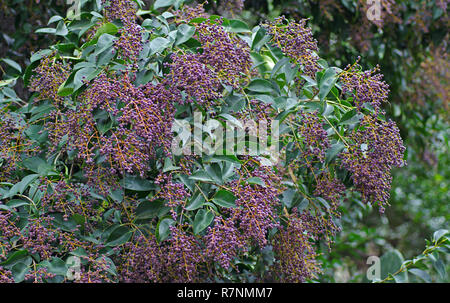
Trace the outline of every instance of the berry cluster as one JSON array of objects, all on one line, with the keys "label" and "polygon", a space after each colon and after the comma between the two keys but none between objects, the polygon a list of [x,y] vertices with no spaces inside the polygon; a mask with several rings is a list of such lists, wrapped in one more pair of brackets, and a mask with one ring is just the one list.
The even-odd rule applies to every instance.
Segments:
[{"label": "berry cluster", "polygon": [[383,205],[388,204],[391,179],[390,171],[392,167],[402,167],[405,163],[403,157],[405,149],[399,130],[393,121],[380,121],[371,116],[364,116],[358,129],[351,134],[351,138],[353,142],[340,156],[342,159],[342,166],[352,173],[352,178],[355,188],[361,192],[363,201],[377,203],[380,205],[380,211],[384,210]]},{"label": "berry cluster", "polygon": [[307,165],[312,166],[311,162],[316,159],[320,162],[323,162],[325,158],[325,154],[330,145],[327,132],[324,130],[321,119],[318,116],[318,112],[316,111],[311,113],[305,112],[301,112],[299,119],[301,124],[298,127],[298,132],[299,138],[303,145],[302,153],[302,157],[304,158]]},{"label": "berry cluster", "polygon": [[199,60],[210,67],[220,80],[227,84],[237,88],[240,82],[248,76],[252,63],[250,57],[250,49],[245,41],[225,31],[221,25],[222,21],[217,19],[218,24],[210,21],[203,22],[197,25],[197,37],[202,45],[202,52],[199,56]]},{"label": "berry cluster", "polygon": [[343,86],[342,94],[350,93],[359,111],[365,105],[369,103],[376,112],[382,111],[381,108],[382,104],[387,101],[389,90],[388,84],[382,81],[383,75],[375,73],[380,69],[377,67],[372,70],[364,71],[360,71],[357,64],[348,67],[343,73],[341,77],[341,81]]},{"label": "berry cluster", "polygon": [[58,104],[62,103],[64,99],[58,94],[58,90],[60,86],[68,77],[71,71],[71,66],[60,60],[57,60],[52,54],[42,59],[38,67],[34,70],[35,74],[31,77],[30,81],[29,90],[33,92],[38,92],[39,94],[35,100],[51,100],[54,104]]},{"label": "berry cluster", "polygon": [[319,69],[317,61],[319,59],[315,52],[318,51],[317,41],[313,37],[311,29],[306,26],[307,19],[302,20],[298,23],[294,22],[290,22],[283,16],[275,18],[275,22],[271,22],[261,25],[268,30],[268,32],[272,37],[272,42],[282,50],[284,54],[291,58],[293,62],[302,66],[304,73],[310,76],[315,76],[315,74]]}]

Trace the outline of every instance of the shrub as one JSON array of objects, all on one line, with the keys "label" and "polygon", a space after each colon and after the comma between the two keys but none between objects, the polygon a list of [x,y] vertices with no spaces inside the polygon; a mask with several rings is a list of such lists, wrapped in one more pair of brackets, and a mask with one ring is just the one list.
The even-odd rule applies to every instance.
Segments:
[{"label": "shrub", "polygon": [[250,29],[243,21],[206,14],[201,5],[194,8],[183,5],[182,1],[156,1],[150,10],[139,9],[139,0],[86,2],[78,19],[72,20],[57,16],[50,18],[55,27],[38,30],[60,36],[57,43],[32,55],[22,78],[34,95],[26,103],[9,93],[13,80],[3,81],[1,126],[0,209],[0,273],[3,281],[75,282],[163,282],[264,281],[301,282],[315,278],[321,272],[316,245],[322,240],[330,245],[340,226],[340,204],[352,195],[383,210],[388,205],[391,167],[403,166],[404,147],[395,123],[385,117],[381,104],[387,101],[388,87],[376,70],[362,71],[357,62],[344,69],[330,66],[316,55],[317,43],[305,21],[294,22],[281,17]]}]

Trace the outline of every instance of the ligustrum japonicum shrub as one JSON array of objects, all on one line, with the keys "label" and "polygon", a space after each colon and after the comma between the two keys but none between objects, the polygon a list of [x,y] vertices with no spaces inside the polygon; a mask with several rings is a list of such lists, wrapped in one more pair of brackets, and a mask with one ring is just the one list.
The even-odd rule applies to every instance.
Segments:
[{"label": "ligustrum japonicum shrub", "polygon": [[331,67],[315,53],[320,48],[305,20],[291,20],[281,17],[250,29],[243,21],[207,14],[202,5],[188,6],[181,1],[157,0],[150,10],[142,10],[138,0],[84,1],[79,15],[73,18],[51,17],[48,27],[36,32],[55,35],[55,44],[31,55],[29,67],[20,76],[33,94],[28,101],[21,100],[10,93],[15,80],[2,81],[0,130],[0,282],[181,282],[250,281],[301,282],[319,277],[321,266],[318,258],[321,242],[332,249],[333,236],[340,231],[340,213],[349,199],[355,199],[383,210],[389,202],[391,168],[404,165],[404,149],[397,125],[386,117],[383,108],[390,90],[376,69],[365,71],[355,62],[344,68]]}]

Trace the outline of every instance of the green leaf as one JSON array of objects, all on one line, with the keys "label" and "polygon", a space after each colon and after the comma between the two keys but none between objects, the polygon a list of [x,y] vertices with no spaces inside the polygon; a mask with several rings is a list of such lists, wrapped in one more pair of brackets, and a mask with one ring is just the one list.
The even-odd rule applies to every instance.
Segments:
[{"label": "green leaf", "polygon": [[58,24],[55,31],[55,35],[64,36],[68,34],[68,31],[67,26],[66,26],[64,21],[62,19]]},{"label": "green leaf", "polygon": [[112,231],[107,240],[105,245],[110,246],[119,246],[125,244],[131,238],[132,234],[132,232],[129,227],[128,227],[124,225],[120,225]]},{"label": "green leaf", "polygon": [[78,70],[85,67],[90,67],[94,68],[96,67],[95,63],[91,62],[83,62],[85,61],[78,63],[74,65],[73,70]]},{"label": "green leaf", "polygon": [[259,52],[260,48],[272,38],[268,35],[266,35],[266,29],[262,27],[255,27],[258,29],[252,35],[252,42],[251,49],[256,51]]},{"label": "green leaf", "polygon": [[171,45],[171,41],[166,38],[160,37],[158,37],[150,41],[150,47],[151,51],[149,55],[153,55],[157,53],[160,53]]},{"label": "green leaf", "polygon": [[31,157],[23,160],[22,165],[23,163],[24,167],[42,176],[46,175],[53,169],[52,165],[48,163],[43,159],[39,157]]},{"label": "green leaf", "polygon": [[289,62],[288,64],[285,64],[283,70],[284,68],[284,72],[286,79],[286,84],[288,84],[292,82],[297,74],[299,67],[296,65],[292,66]]},{"label": "green leaf", "polygon": [[223,183],[222,172],[220,166],[216,163],[212,163],[211,165],[207,165],[205,168],[205,169],[207,173],[216,183],[221,184]]},{"label": "green leaf", "polygon": [[189,179],[197,181],[210,182],[214,182],[210,175],[209,175],[204,171],[198,171],[196,172],[190,176],[189,175]]},{"label": "green leaf", "polygon": [[327,117],[333,117],[332,113],[333,115],[335,108],[335,107],[325,102],[324,104],[324,108],[322,113],[321,114],[322,116]]},{"label": "green leaf", "polygon": [[54,218],[54,225],[60,228],[65,231],[69,231],[70,232],[76,230],[77,226],[77,222],[72,218],[74,217],[69,217],[68,219],[64,219],[63,214],[59,213],[53,213],[49,215]]},{"label": "green leaf", "polygon": [[156,229],[156,237],[159,243],[165,240],[169,236],[170,232],[170,231],[169,227],[175,224],[175,221],[172,219],[168,217],[164,217],[166,218],[162,218],[158,223]]},{"label": "green leaf", "polygon": [[18,99],[16,92],[12,88],[8,87],[4,87],[1,91],[5,97],[15,100],[19,100]]},{"label": "green leaf", "polygon": [[321,67],[326,69],[327,68],[329,67],[327,61],[324,59],[319,59],[318,62],[319,66],[321,66]]},{"label": "green leaf", "polygon": [[178,28],[175,45],[179,45],[189,40],[194,34],[196,30],[197,29],[193,26],[190,26],[186,24],[181,24]]},{"label": "green leaf", "polygon": [[271,82],[267,80],[263,79],[253,79],[248,86],[248,89],[255,92],[264,93],[269,93],[274,91],[272,90],[274,90]]},{"label": "green leaf", "polygon": [[110,22],[104,24],[98,28],[94,37],[92,38],[95,39],[106,33],[107,34],[115,35],[118,31],[118,27],[114,24]]},{"label": "green leaf", "polygon": [[269,48],[270,52],[270,54],[277,60],[281,60],[284,56],[285,58],[284,54],[279,47],[276,46],[271,44],[268,44],[267,47]]},{"label": "green leaf", "polygon": [[258,68],[259,72],[262,74],[268,73],[272,69],[267,62],[267,56],[263,56],[258,53],[252,52],[250,53],[252,60],[253,64],[253,68]]},{"label": "green leaf", "polygon": [[319,94],[318,94],[320,101],[323,101],[328,94],[334,86],[337,80],[336,71],[332,68],[328,68],[320,79],[319,88]]},{"label": "green leaf", "polygon": [[17,194],[22,194],[29,185],[40,176],[37,174],[32,174],[25,177],[19,182],[14,185],[5,196],[1,197],[4,199],[11,197],[12,197]]},{"label": "green leaf", "polygon": [[0,59],[0,60],[4,62],[13,68],[21,73],[22,71],[21,66],[19,64],[12,60],[7,58],[4,58]]},{"label": "green leaf", "polygon": [[61,275],[65,276],[67,274],[68,268],[66,262],[65,262],[61,259],[56,257],[52,257],[52,259],[48,264],[46,267],[48,268],[49,272],[57,275]]},{"label": "green leaf", "polygon": [[40,28],[35,31],[35,33],[50,34],[54,34],[56,33],[56,29],[54,28]]},{"label": "green leaf", "polygon": [[143,179],[138,176],[127,175],[123,180],[123,187],[126,189],[136,191],[150,191],[154,189],[156,189],[155,188],[154,184],[150,181],[146,179]]},{"label": "green leaf", "polygon": [[7,260],[0,263],[0,266],[7,266],[9,267],[17,263],[18,261],[23,259],[27,257],[28,255],[28,251],[26,250],[20,250],[11,254],[7,259]]},{"label": "green leaf", "polygon": [[17,185],[18,193],[22,194],[31,183],[39,177],[39,175],[37,174],[30,174],[32,175],[28,175],[21,180],[20,182],[15,185]]},{"label": "green leaf", "polygon": [[[226,162],[232,163],[237,165],[241,165],[241,161],[234,155],[212,155],[214,156],[206,157],[205,156],[204,163],[207,162],[215,163]],[[225,153],[225,152],[226,151],[222,152]]]},{"label": "green leaf", "polygon": [[104,119],[100,118],[100,119],[96,121],[97,128],[99,132],[103,135],[113,128],[113,126],[114,122],[110,119],[106,118]]},{"label": "green leaf", "polygon": [[407,271],[410,273],[411,273],[420,278],[427,283],[431,283],[432,281],[430,276],[424,271],[420,269],[414,268]]},{"label": "green leaf", "polygon": [[153,6],[153,7],[155,10],[161,8],[168,7],[172,5],[177,1],[175,0],[156,0]]},{"label": "green leaf", "polygon": [[228,208],[233,208],[237,207],[235,203],[236,197],[230,191],[224,190],[219,190],[213,198],[212,201],[216,204],[223,207]]},{"label": "green leaf", "polygon": [[281,201],[287,208],[291,208],[294,202],[294,198],[296,194],[296,190],[292,189],[288,189],[283,192]]},{"label": "green leaf", "polygon": [[0,87],[7,86],[9,85],[18,79],[20,77],[15,77],[15,78],[4,80],[0,80]]},{"label": "green leaf", "polygon": [[29,205],[31,203],[26,201],[17,199],[13,199],[6,203],[7,206],[11,208],[17,208],[21,206]]},{"label": "green leaf", "polygon": [[350,125],[355,124],[360,122],[360,120],[363,115],[362,114],[357,112],[356,109],[353,109],[353,110],[346,112],[342,117],[339,123],[339,125]]},{"label": "green leaf", "polygon": [[273,106],[274,104],[275,108],[286,110],[293,107],[295,104],[296,100],[292,98],[289,98],[285,96],[281,96],[274,99],[274,101]]},{"label": "green leaf", "polygon": [[441,279],[446,280],[447,276],[446,268],[444,263],[441,258],[439,258],[435,261],[433,261],[433,266],[439,274],[441,278]]},{"label": "green leaf", "polygon": [[197,193],[190,201],[186,208],[185,209],[189,211],[195,210],[202,207],[204,205],[205,201],[205,199],[201,193]]},{"label": "green leaf", "polygon": [[[381,277],[379,277],[383,280],[389,275],[387,274],[392,274],[398,271],[402,265],[404,259],[401,253],[397,250],[391,250],[386,253],[380,258],[381,272]],[[401,275],[406,275],[406,273],[405,272],[398,274]]]},{"label": "green leaf", "polygon": [[229,114],[224,113],[219,115],[219,117],[221,117],[233,123],[234,126],[236,126],[241,129],[243,128],[243,126],[240,120],[239,120],[233,116]]},{"label": "green leaf", "polygon": [[120,203],[123,201],[124,197],[124,191],[122,189],[118,189],[110,192],[110,196],[115,202]]},{"label": "green leaf", "polygon": [[188,176],[181,174],[177,174],[177,176],[184,185],[192,191],[194,191],[195,187],[195,181],[190,179],[189,178]]},{"label": "green leaf", "polygon": [[26,264],[22,262],[20,262],[16,264],[11,268],[11,272],[16,283],[20,283],[20,282],[24,281],[25,277],[29,270],[29,266]]},{"label": "green leaf", "polygon": [[76,45],[73,43],[60,43],[56,45],[55,44],[55,48],[61,53],[63,53],[72,55],[74,50],[76,49]]},{"label": "green leaf", "polygon": [[212,222],[215,216],[213,212],[204,209],[200,209],[197,213],[194,219],[193,228],[194,234],[198,234],[209,226]]},{"label": "green leaf", "polygon": [[435,243],[439,241],[443,236],[449,233],[449,231],[445,229],[442,229],[435,231],[433,235],[433,242]]},{"label": "green leaf", "polygon": [[313,87],[317,86],[317,81],[306,75],[301,75],[300,77],[306,81],[307,81],[307,82],[309,86],[313,86]]},{"label": "green leaf", "polygon": [[254,184],[259,185],[263,187],[266,187],[266,185],[264,181],[259,177],[252,177],[248,179],[247,178],[247,183],[250,184]]},{"label": "green leaf", "polygon": [[95,73],[96,69],[97,68],[89,67],[85,67],[83,68],[82,68],[75,73],[73,81],[73,91],[75,91],[79,89],[85,82],[85,81],[89,81],[92,80],[93,77],[91,76]]},{"label": "green leaf", "polygon": [[[138,10],[136,14],[136,15],[140,16],[145,15],[151,15],[152,11],[150,10],[146,10],[138,9]],[[166,19],[168,18],[167,16]],[[167,11],[166,13],[168,13]]]},{"label": "green leaf", "polygon": [[228,23],[230,33],[231,32],[238,33],[247,33],[251,32],[247,24],[244,22],[240,20],[234,19],[230,20],[229,21],[229,25]]},{"label": "green leaf", "polygon": [[181,169],[181,167],[175,166],[173,165],[172,160],[168,157],[165,158],[165,159],[163,171],[164,173],[167,172],[175,170],[177,170]]},{"label": "green leaf", "polygon": [[231,179],[236,175],[235,170],[235,169],[239,169],[241,166],[241,164],[236,165],[236,164],[229,162],[225,162],[222,167],[222,176],[225,182],[226,181],[229,179]]},{"label": "green leaf", "polygon": [[328,164],[335,159],[338,154],[343,150],[344,150],[345,146],[340,140],[339,142],[332,144],[330,148],[326,151],[325,163]]},{"label": "green leaf", "polygon": [[4,210],[9,212],[13,212],[13,211],[9,206],[2,204],[0,204],[0,210]]},{"label": "green leaf", "polygon": [[79,257],[84,257],[88,256],[88,254],[85,249],[81,247],[77,247],[77,248],[70,252],[70,256],[71,255]]},{"label": "green leaf", "polygon": [[100,36],[97,42],[94,54],[94,56],[96,56],[106,50],[112,47],[115,39],[116,39],[116,37],[112,35],[105,33]]},{"label": "green leaf", "polygon": [[309,200],[307,198],[303,198],[303,200],[301,201],[297,207],[298,212],[300,212],[300,213],[307,208],[309,204]]},{"label": "green leaf", "polygon": [[117,276],[117,269],[115,264],[114,263],[112,259],[107,256],[104,255],[97,258],[96,261],[101,262],[107,261],[106,262],[107,266],[106,271],[111,274],[115,276]]},{"label": "green leaf", "polygon": [[136,219],[148,219],[156,217],[160,211],[164,206],[164,202],[159,200],[155,200],[157,201],[144,201],[140,203],[136,210]]},{"label": "green leaf", "polygon": [[285,64],[289,63],[289,58],[285,57],[277,62],[273,68],[271,72],[271,78],[276,78],[276,77],[280,70]]},{"label": "green leaf", "polygon": [[72,94],[74,90],[74,88],[69,86],[65,86],[65,83],[62,83],[58,89],[57,93],[58,95],[63,97],[68,96]]},{"label": "green leaf", "polygon": [[316,200],[320,202],[320,204],[322,204],[326,209],[330,209],[330,205],[329,205],[328,201],[327,201],[321,197],[316,197]]},{"label": "green leaf", "polygon": [[42,49],[44,50],[40,50],[33,54],[30,59],[30,63],[32,63],[41,59],[46,56],[47,56],[52,53],[52,50],[48,49]]},{"label": "green leaf", "polygon": [[273,104],[274,102],[274,98],[272,96],[268,95],[261,95],[263,94],[255,96],[255,98],[267,104]]},{"label": "green leaf", "polygon": [[199,18],[194,18],[189,21],[190,24],[197,24],[202,23],[207,20],[208,20],[208,19],[201,17],[197,17]]},{"label": "green leaf", "polygon": [[64,17],[62,17],[58,15],[54,15],[56,16],[52,16],[49,20],[47,24],[48,25],[52,23],[57,22],[64,19],[62,18]]}]

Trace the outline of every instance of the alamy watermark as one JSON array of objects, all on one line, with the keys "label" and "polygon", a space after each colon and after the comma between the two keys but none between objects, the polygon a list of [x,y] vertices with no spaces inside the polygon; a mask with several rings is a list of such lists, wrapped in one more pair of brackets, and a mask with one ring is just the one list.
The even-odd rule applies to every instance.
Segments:
[{"label": "alamy watermark", "polygon": [[368,269],[366,273],[366,276],[369,281],[380,281],[381,279],[381,262],[379,257],[375,256],[369,256],[367,260],[366,264],[371,265]]},{"label": "alamy watermark", "polygon": [[269,166],[276,164],[279,160],[279,120],[240,120],[227,114],[220,115],[224,120],[210,119],[203,121],[203,113],[194,111],[193,120],[183,119],[174,121],[172,131],[176,134],[172,142],[171,150],[174,155],[238,155],[259,156],[262,165]]},{"label": "alamy watermark", "polygon": [[68,269],[66,275],[67,279],[72,281],[73,280],[79,280],[81,277],[81,262],[79,257],[75,256],[71,256],[67,259],[66,263],[68,267]]},{"label": "alamy watermark", "polygon": [[81,0],[66,0],[66,2],[69,7],[67,11],[66,15],[69,20],[80,20],[81,16]]},{"label": "alamy watermark", "polygon": [[381,21],[381,17],[382,7],[381,0],[367,0],[367,8],[366,15],[368,19],[369,20],[373,22],[377,21]]}]

